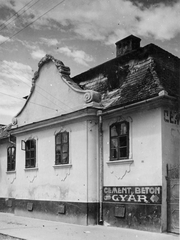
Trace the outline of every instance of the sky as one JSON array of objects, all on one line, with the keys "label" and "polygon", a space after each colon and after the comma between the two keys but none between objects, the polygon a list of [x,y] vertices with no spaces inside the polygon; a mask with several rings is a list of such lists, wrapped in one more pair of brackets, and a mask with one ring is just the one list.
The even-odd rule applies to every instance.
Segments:
[{"label": "sky", "polygon": [[179,57],[180,59],[180,0],[30,0],[0,0],[0,124],[8,124],[12,122],[12,118],[20,111],[26,100],[22,97],[29,95],[34,72],[38,70],[38,63],[46,54],[50,54],[57,59],[61,60],[66,66],[70,67],[72,77],[115,57],[116,53],[115,43],[121,39],[132,34],[142,39],[141,46],[153,43]]}]

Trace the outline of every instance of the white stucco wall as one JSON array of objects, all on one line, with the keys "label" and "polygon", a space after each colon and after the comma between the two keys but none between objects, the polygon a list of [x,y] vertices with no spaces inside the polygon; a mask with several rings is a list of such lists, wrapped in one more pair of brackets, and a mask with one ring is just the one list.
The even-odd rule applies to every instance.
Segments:
[{"label": "white stucco wall", "polygon": [[180,157],[180,121],[178,124],[178,121],[176,119],[176,112],[174,111],[169,108],[165,108],[163,109],[162,110],[162,135],[163,159],[163,171],[165,170],[166,166],[166,164],[169,164],[174,165],[179,163]]},{"label": "white stucco wall", "polygon": [[[16,173],[6,173],[7,157],[5,148],[2,145],[3,151],[1,155],[1,171],[3,174],[1,181],[0,196],[3,197],[21,199],[46,200],[56,201],[93,202],[97,202],[97,186],[96,181],[91,179],[97,179],[97,149],[96,145],[97,143],[95,138],[97,130],[97,125],[95,121],[91,120],[88,121],[76,122],[66,125],[58,125],[48,128],[17,135],[16,154]],[[69,142],[70,164],[65,166],[54,166],[55,162],[55,133],[61,130],[62,126],[64,130],[69,131]],[[37,169],[25,169],[25,151],[21,150],[21,140],[26,140],[31,137],[37,139],[37,161]],[[10,177],[11,183],[7,182]]]},{"label": "white stucco wall", "polygon": [[98,200],[99,193],[98,190],[99,186],[98,185],[98,171],[99,173],[98,167],[99,163],[98,162],[98,121],[97,119],[95,120],[91,120],[86,122],[87,127],[87,131],[86,133],[88,141],[86,142],[87,150],[87,187],[88,185],[87,192],[87,198],[88,202],[97,202]]},{"label": "white stucco wall", "polygon": [[[162,185],[162,158],[161,147],[162,143],[161,134],[161,110],[157,108],[157,109],[146,110],[133,112],[126,115],[120,113],[113,118],[105,119],[103,128],[104,134],[104,186],[151,186]],[[127,120],[130,124],[130,158],[131,162],[126,161],[110,162],[109,159],[110,154],[109,153],[109,128],[111,124],[117,121],[121,121],[122,120]]]},{"label": "white stucco wall", "polygon": [[[1,145],[1,175],[4,176],[0,179],[2,187],[0,189],[1,197],[12,197],[20,199],[32,199],[41,200],[94,202],[98,201],[98,186],[99,182],[98,175],[98,128],[97,119],[90,119],[79,122],[77,121],[64,125],[59,124],[55,126],[17,135],[16,164],[16,173],[6,173],[7,164],[6,149],[4,145]],[[104,161],[104,186],[153,186],[162,185],[163,180],[162,175],[162,140],[162,110],[158,109],[144,110],[140,112],[136,111],[126,114],[119,113],[112,118],[108,117],[103,117],[103,147],[104,153],[103,157]],[[113,123],[120,120],[127,120],[130,124],[130,158],[131,162],[125,161],[126,162],[118,161],[118,163],[109,161],[109,126]],[[70,150],[70,166],[54,167],[55,157],[55,141],[54,134],[62,128],[70,132],[69,138]],[[26,140],[30,137],[37,138],[37,169],[31,170],[25,170],[25,152],[21,150],[21,140]]]},{"label": "white stucco wall", "polygon": [[[3,182],[1,182],[1,197],[24,199],[60,201],[88,202],[96,202],[97,200],[97,161],[98,152],[97,144],[98,138],[97,123],[92,116],[85,119],[75,120],[70,123],[59,124],[38,130],[39,129],[17,134],[16,149],[16,171],[6,173],[7,163],[7,155],[6,150],[3,145],[3,155],[1,158],[1,167],[4,172]],[[81,91],[76,91],[69,86],[62,78],[53,62],[49,62],[42,66],[39,76],[36,81],[34,90],[21,113],[17,115],[17,127],[33,123],[74,112],[79,109],[86,107],[84,96],[85,92]],[[62,129],[69,132],[69,152],[70,164],[61,166],[55,166],[55,134]],[[25,169],[25,151],[21,150],[21,140],[25,141],[30,138],[36,138],[36,159],[37,165],[35,169]],[[78,117],[78,113],[72,116]],[[8,178],[10,183],[8,183]]]},{"label": "white stucco wall", "polygon": [[180,161],[180,123],[176,119],[176,112],[172,109],[167,107],[167,108],[162,109],[162,161],[163,159],[162,166],[162,184],[163,190],[162,194],[163,206],[164,206],[162,210],[163,228],[164,231],[167,230],[167,182],[166,178],[167,174],[167,164],[173,166],[178,165]]}]

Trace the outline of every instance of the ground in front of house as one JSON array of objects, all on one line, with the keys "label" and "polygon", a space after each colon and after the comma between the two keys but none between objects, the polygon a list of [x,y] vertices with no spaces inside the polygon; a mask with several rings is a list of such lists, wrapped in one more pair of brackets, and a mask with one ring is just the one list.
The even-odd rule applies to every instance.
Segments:
[{"label": "ground in front of house", "polygon": [[14,237],[8,235],[0,234],[0,240],[22,240],[22,239]]},{"label": "ground in front of house", "polygon": [[86,226],[49,221],[17,216],[13,214],[5,213],[0,213],[0,237],[5,237],[0,239],[17,240],[60,240],[58,239],[65,240],[110,240],[108,239],[117,240],[153,240],[178,240],[180,235],[175,235],[171,234],[150,232],[130,229],[125,228],[121,228],[106,226]]}]

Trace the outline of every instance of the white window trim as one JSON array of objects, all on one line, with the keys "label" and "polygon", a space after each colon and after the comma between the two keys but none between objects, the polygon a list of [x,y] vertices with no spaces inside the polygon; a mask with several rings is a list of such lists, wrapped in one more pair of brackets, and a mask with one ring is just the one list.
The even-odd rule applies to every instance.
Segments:
[{"label": "white window trim", "polygon": [[114,163],[114,165],[125,164],[133,163],[135,161],[132,159],[123,159],[125,160],[121,159],[120,160],[110,161],[105,162],[109,165],[113,165]]},{"label": "white window trim", "polygon": [[[16,159],[17,149],[16,144],[14,144],[10,143],[12,144],[8,145],[6,150],[7,154],[9,153],[7,152],[9,147],[14,147],[15,149],[15,169],[13,170],[9,170],[5,171],[8,173],[12,173],[16,172]],[[7,165],[8,163],[8,156],[7,157]]]},{"label": "white window trim", "polygon": [[56,169],[61,168],[71,168],[72,166],[72,164],[61,164],[57,165],[54,165],[52,166]]},{"label": "white window trim", "polygon": [[[127,117],[121,116],[115,119],[111,120],[108,124],[108,137],[110,140],[110,126],[115,123],[119,123],[125,121],[129,123],[129,157],[127,158],[116,160],[110,160],[110,145],[109,146],[109,151],[108,149],[109,153],[108,153],[109,155],[109,160],[105,163],[110,164],[119,164],[130,163],[134,162],[133,158],[132,143],[133,136],[132,131],[132,125],[133,121],[132,117],[128,116]],[[110,144],[110,142],[108,143]]]},{"label": "white window trim", "polygon": [[66,127],[62,126],[60,128],[54,131],[54,148],[55,150],[56,141],[55,143],[55,138],[56,134],[60,133],[65,132],[65,131],[69,133],[69,163],[67,164],[57,164],[56,166],[55,161],[56,156],[54,154],[54,163],[53,167],[56,168],[63,168],[67,166],[68,167],[72,167],[72,163],[71,148],[70,150],[71,144],[71,132],[72,132],[71,128]]},{"label": "white window trim", "polygon": [[[28,170],[26,171],[31,170],[37,170],[38,168],[38,138],[39,137],[35,136],[32,135],[28,137],[23,140],[24,139],[21,139],[25,142],[29,140],[34,140],[32,139],[36,140],[36,163],[35,167],[31,168],[27,168],[25,167],[24,169],[25,171]],[[26,162],[26,158],[24,156],[24,158]],[[24,152],[26,152],[25,150]]]},{"label": "white window trim", "polygon": [[33,167],[35,168],[24,168],[25,171],[36,171],[40,168],[37,167]]},{"label": "white window trim", "polygon": [[9,170],[11,171],[6,171],[7,174],[15,174],[16,172],[16,170]]}]

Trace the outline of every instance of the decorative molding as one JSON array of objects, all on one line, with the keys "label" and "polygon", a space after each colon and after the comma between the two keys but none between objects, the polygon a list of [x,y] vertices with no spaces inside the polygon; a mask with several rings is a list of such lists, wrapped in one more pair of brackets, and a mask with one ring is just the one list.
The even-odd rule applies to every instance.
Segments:
[{"label": "decorative molding", "polygon": [[110,164],[114,165],[119,164],[117,165],[122,164],[127,164],[131,163],[131,164],[135,161],[132,159],[126,159],[124,160],[109,161],[105,162],[109,165],[112,165]]},{"label": "decorative molding", "polygon": [[24,168],[24,171],[36,171],[40,168],[36,167],[32,167],[34,168]]},{"label": "decorative molding", "polygon": [[18,121],[16,117],[15,116],[12,120],[12,124],[13,126],[18,124]]},{"label": "decorative molding", "polygon": [[[59,177],[61,180],[61,182],[65,182],[66,180],[70,175],[71,174],[70,169],[72,168],[72,164],[61,164],[59,165],[53,165],[53,169],[54,167],[56,177]],[[63,172],[60,170],[64,169]]]},{"label": "decorative molding", "polygon": [[121,174],[120,176],[120,172],[115,169],[117,168],[114,168],[114,170],[110,172],[117,180],[123,180],[126,175],[131,172],[131,166],[134,162],[134,160],[132,159],[125,159],[127,160],[112,161],[112,162],[108,161],[110,162],[106,162],[109,164],[111,163],[112,164],[112,165],[109,166],[113,166],[113,165],[113,161],[114,162],[114,164],[128,164],[126,165],[128,169],[125,169]]},{"label": "decorative molding", "polygon": [[16,171],[14,170],[12,171],[8,171],[6,172],[8,176],[8,181],[10,181],[10,184],[13,184],[16,179]]},{"label": "decorative molding", "polygon": [[36,168],[25,168],[24,170],[28,175],[25,177],[30,181],[28,182],[33,183],[37,177],[37,175],[38,167],[34,167]]},{"label": "decorative molding", "polygon": [[72,129],[71,128],[67,128],[63,126],[59,127],[61,128],[57,128],[59,129],[54,131],[54,136],[59,133],[64,132],[70,132],[68,133],[72,132]]},{"label": "decorative molding", "polygon": [[[72,164],[61,164],[57,165],[53,165],[53,168],[56,169],[67,168],[71,168],[72,166]],[[58,175],[58,174],[57,173],[57,175]]]},{"label": "decorative molding", "polygon": [[39,76],[40,71],[43,66],[44,65],[49,62],[52,61],[55,65],[57,68],[59,72],[59,73],[64,74],[69,76],[70,74],[70,68],[64,65],[65,64],[61,61],[56,59],[52,56],[48,54],[46,54],[45,57],[44,57],[39,61],[38,66],[38,70],[34,73],[34,77],[32,79],[32,85],[34,85],[36,81]]},{"label": "decorative molding", "polygon": [[119,116],[110,120],[108,123],[108,126],[110,126],[115,123],[120,123],[118,122],[126,121],[130,123],[134,122],[133,121],[132,117],[130,116],[121,116],[123,115]]},{"label": "decorative molding", "polygon": [[101,103],[101,95],[100,93],[93,90],[84,90],[79,87],[79,85],[78,85],[74,82],[73,81],[70,77],[66,75],[62,75],[61,78],[61,79],[67,83],[69,87],[70,87],[75,91],[79,93],[84,94],[84,102],[87,104],[96,102],[94,103]]},{"label": "decorative molding", "polygon": [[101,94],[97,92],[90,90],[88,91],[86,91],[84,95],[84,99],[85,103],[96,102],[98,103],[101,102]]},{"label": "decorative molding", "polygon": [[6,171],[7,174],[16,174],[16,170],[11,170],[13,171],[9,170],[11,171]]},{"label": "decorative molding", "polygon": [[61,128],[60,126],[60,129],[54,131],[54,136],[59,133],[66,131],[67,131],[64,127],[63,125]]},{"label": "decorative molding", "polygon": [[34,140],[38,141],[38,137],[36,136],[31,135],[23,140],[26,142],[28,140],[36,139]]}]

